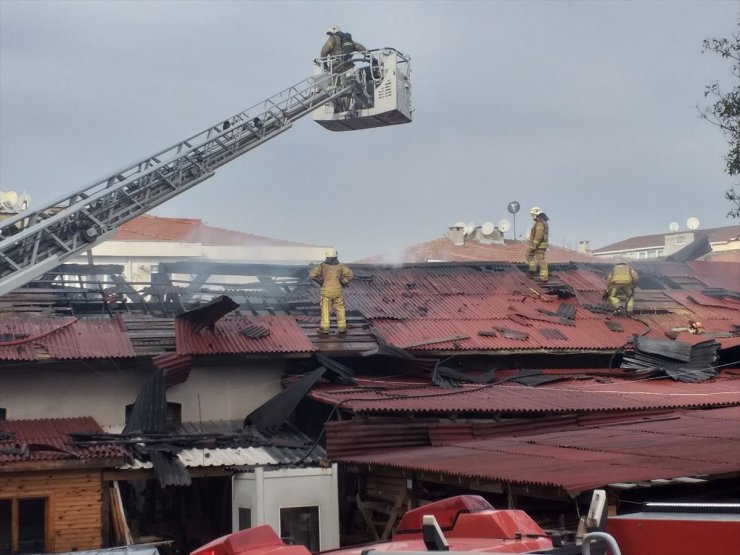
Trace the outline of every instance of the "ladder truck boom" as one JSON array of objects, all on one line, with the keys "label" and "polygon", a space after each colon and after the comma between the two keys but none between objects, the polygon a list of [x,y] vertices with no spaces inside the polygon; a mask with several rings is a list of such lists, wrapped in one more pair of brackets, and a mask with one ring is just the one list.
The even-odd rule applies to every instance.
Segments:
[{"label": "ladder truck boom", "polygon": [[[342,74],[324,70],[263,101],[169,147],[127,166],[41,208],[22,212],[2,222],[0,229],[0,295],[7,293],[42,275],[67,260],[110,238],[121,225],[146,212],[214,175],[217,168],[288,130],[295,121],[340,97],[348,95],[366,78],[363,68],[351,68]],[[378,67],[392,67],[395,75],[395,61],[399,55],[394,49],[384,49],[367,55]],[[351,117],[358,119],[354,110]],[[326,67],[331,68],[330,58]]]}]

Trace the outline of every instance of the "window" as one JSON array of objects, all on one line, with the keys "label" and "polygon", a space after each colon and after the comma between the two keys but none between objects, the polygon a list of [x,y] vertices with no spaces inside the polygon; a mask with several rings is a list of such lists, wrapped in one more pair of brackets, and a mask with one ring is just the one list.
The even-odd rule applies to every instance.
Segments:
[{"label": "window", "polygon": [[282,538],[296,544],[302,544],[314,553],[320,551],[319,532],[319,510],[318,506],[310,506],[306,507],[280,508],[280,534]]},{"label": "window", "polygon": [[686,236],[678,236],[674,238],[674,244],[677,245],[685,244],[686,242]]},{"label": "window", "polygon": [[249,529],[252,526],[251,521],[251,508],[238,507],[239,530]]},{"label": "window", "polygon": [[13,553],[23,554],[30,553],[43,553],[47,551],[46,544],[46,524],[47,498],[15,498],[13,499],[0,499],[0,555],[5,555]]}]

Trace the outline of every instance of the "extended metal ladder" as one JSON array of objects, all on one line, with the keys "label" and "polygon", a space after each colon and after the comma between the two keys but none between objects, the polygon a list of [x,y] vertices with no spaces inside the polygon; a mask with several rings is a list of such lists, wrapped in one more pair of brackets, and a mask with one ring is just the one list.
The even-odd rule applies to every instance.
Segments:
[{"label": "extended metal ladder", "polygon": [[0,295],[14,290],[78,254],[111,237],[119,226],[212,176],[217,168],[289,129],[293,122],[325,103],[348,92],[355,70],[351,70],[341,79],[330,73],[315,75],[211,127],[149,157],[134,163],[38,210],[23,212],[3,222],[0,228]]}]

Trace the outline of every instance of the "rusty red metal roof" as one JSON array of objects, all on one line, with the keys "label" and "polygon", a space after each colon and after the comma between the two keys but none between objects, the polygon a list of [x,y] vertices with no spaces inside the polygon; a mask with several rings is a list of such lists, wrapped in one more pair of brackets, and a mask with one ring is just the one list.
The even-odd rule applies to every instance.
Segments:
[{"label": "rusty red metal roof", "polygon": [[[687,383],[664,379],[627,380],[616,378],[592,378],[552,383],[533,387],[511,383],[476,385],[465,384],[454,388],[442,388],[412,380],[357,379],[357,387],[352,387],[324,384],[315,386],[309,395],[313,399],[332,405],[340,405],[343,409],[359,413],[391,414],[406,413],[424,414],[455,413],[562,413],[608,411],[620,411],[715,407],[740,405],[740,379],[729,376],[722,376],[709,382],[699,383]],[[588,369],[579,369],[572,372],[586,374]]]},{"label": "rusty red metal roof", "polygon": [[[616,251],[628,250],[641,248],[658,247],[662,248],[665,244],[665,236],[671,234],[661,233],[663,234],[646,235],[629,238],[594,250],[593,253],[608,253]],[[725,227],[702,229],[694,232],[694,236],[706,235],[710,242],[727,242],[736,239],[740,236],[740,226],[734,225]]]},{"label": "rusty red metal roof", "polygon": [[628,483],[696,476],[712,476],[740,471],[737,447],[740,437],[740,406],[721,409],[678,412],[668,415],[658,415],[635,422],[634,416],[628,416],[624,422],[614,421],[586,423],[575,429],[535,431],[516,436],[454,441],[445,440],[448,444],[408,447],[400,445],[372,452],[334,457],[329,449],[330,458],[344,463],[382,466],[490,480],[558,487],[572,494],[617,483]]},{"label": "rusty red metal roof", "polygon": [[122,358],[135,356],[131,343],[119,318],[79,319],[72,317],[53,317],[45,318],[16,318],[0,320],[0,360],[31,360],[60,359]]},{"label": "rusty red metal roof", "polygon": [[[213,330],[206,329],[196,332],[190,322],[180,319],[175,320],[177,353],[179,355],[245,354],[311,353],[317,351],[293,316],[280,315],[241,316],[231,313],[217,321]],[[269,329],[269,335],[259,338],[253,338],[242,335],[242,331],[256,325]]]},{"label": "rusty red metal roof", "polygon": [[81,447],[73,445],[68,433],[103,433],[102,429],[92,417],[79,417],[74,418],[26,420],[0,420],[0,469],[3,464],[25,462],[60,460],[123,459],[128,455],[126,449],[119,445],[102,443],[98,445]]},{"label": "rusty red metal roof", "polygon": [[[454,336],[467,336],[467,338],[409,347],[410,351],[537,351],[543,350],[572,351],[597,350],[607,351],[621,348],[629,341],[633,334],[640,334],[646,332],[646,326],[638,321],[626,319],[619,319],[624,331],[618,332],[612,331],[606,324],[606,317],[591,315],[580,320],[577,316],[572,326],[533,320],[528,325],[506,318],[498,320],[436,320],[420,319],[399,321],[395,320],[373,320],[373,327],[383,340],[395,346],[405,348],[416,343]],[[501,328],[527,334],[527,339],[508,338]],[[553,339],[542,333],[547,329],[557,329],[566,339]],[[496,337],[477,335],[482,331],[496,331]]]}]

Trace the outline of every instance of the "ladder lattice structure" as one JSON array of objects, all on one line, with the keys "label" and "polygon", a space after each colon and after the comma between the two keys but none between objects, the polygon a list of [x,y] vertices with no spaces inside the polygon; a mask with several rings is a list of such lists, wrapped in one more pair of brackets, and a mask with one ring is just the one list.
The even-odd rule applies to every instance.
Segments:
[{"label": "ladder lattice structure", "polygon": [[146,212],[212,176],[217,168],[288,130],[295,121],[335,98],[350,91],[351,72],[340,80],[336,74],[326,73],[313,76],[168,148],[106,176],[61,199],[35,211],[25,211],[3,222],[0,228],[0,295],[14,290],[71,258],[110,238],[120,225]]}]

